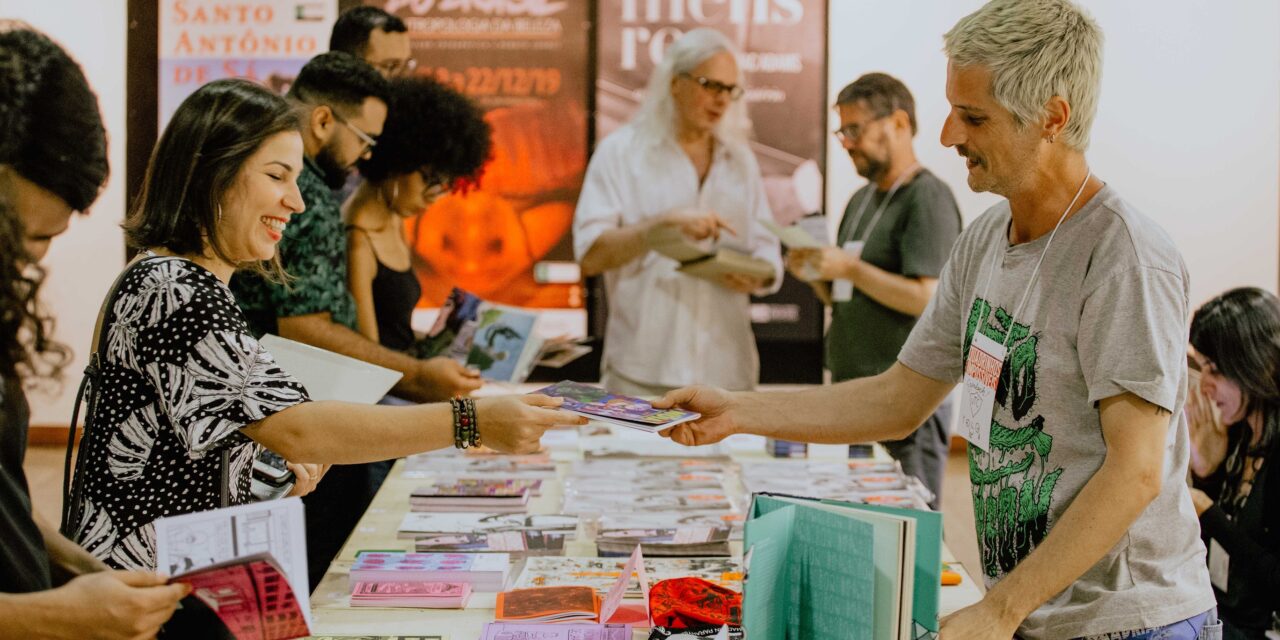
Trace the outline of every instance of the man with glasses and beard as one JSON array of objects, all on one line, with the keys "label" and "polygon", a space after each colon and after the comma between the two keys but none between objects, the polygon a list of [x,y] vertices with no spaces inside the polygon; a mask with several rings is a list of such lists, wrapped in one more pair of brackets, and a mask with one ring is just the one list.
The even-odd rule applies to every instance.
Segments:
[{"label": "man with glasses and beard", "polygon": [[[347,287],[347,245],[340,205],[332,190],[341,186],[357,160],[370,157],[387,116],[388,82],[359,57],[332,51],[314,58],[301,69],[287,96],[301,112],[305,165],[297,181],[307,209],[284,228],[277,252],[290,283],[278,283],[246,270],[235,275],[231,286],[255,336],[271,333],[404,373],[393,394],[417,402],[441,401],[479,388],[480,377],[449,358],[418,359],[384,347],[357,332],[355,302]],[[318,490],[306,497],[309,562],[313,587],[356,524],[385,475],[379,463],[333,466]]]},{"label": "man with glasses and beard", "polygon": [[[841,124],[834,134],[851,158],[858,173],[869,181],[851,197],[839,228],[836,247],[791,250],[787,265],[794,276],[809,281],[823,301],[832,306],[832,319],[826,343],[826,364],[835,382],[876,375],[891,367],[913,327],[934,293],[939,276],[962,226],[955,198],[947,185],[918,163],[912,144],[917,130],[913,96],[902,82],[884,73],[868,73],[842,89],[835,104]],[[883,443],[908,473],[921,479],[935,496],[930,506],[938,509],[949,444],[950,403],[944,403],[910,437]]]}]

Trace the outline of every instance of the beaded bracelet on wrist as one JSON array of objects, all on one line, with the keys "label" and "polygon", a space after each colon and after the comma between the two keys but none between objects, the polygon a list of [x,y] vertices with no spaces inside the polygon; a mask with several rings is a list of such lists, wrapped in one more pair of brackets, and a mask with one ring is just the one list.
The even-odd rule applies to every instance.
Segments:
[{"label": "beaded bracelet on wrist", "polygon": [[454,430],[455,448],[464,449],[481,446],[476,416],[475,401],[469,398],[454,397],[450,401],[454,422]]}]

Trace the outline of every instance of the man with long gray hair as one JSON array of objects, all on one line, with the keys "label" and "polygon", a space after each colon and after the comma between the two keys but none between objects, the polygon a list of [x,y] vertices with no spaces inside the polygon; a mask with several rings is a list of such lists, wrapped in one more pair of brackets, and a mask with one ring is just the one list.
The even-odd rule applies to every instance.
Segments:
[{"label": "man with long gray hair", "polygon": [[891,369],[880,375],[795,394],[730,394],[704,386],[677,390],[656,405],[676,404],[703,413],[701,421],[670,430],[677,441],[701,445],[740,431],[822,442],[849,442],[901,437],[921,423],[956,384],[963,382],[960,433],[970,440],[970,470],[983,570],[989,589],[982,601],[941,620],[941,639],[1157,638],[1187,640],[1220,636],[1196,515],[1185,483],[1190,440],[1182,413],[1186,389],[1185,342],[1189,306],[1187,268],[1168,235],[1092,173],[1085,156],[1100,87],[1102,32],[1093,20],[1069,0],[995,0],[959,22],[945,37],[949,112],[941,138],[967,161],[970,188],[1006,197],[962,233],[933,298]]},{"label": "man with long gray hair", "polygon": [[[758,166],[746,139],[751,129],[743,102],[743,78],[731,42],[716,30],[701,28],[688,32],[670,45],[661,64],[653,71],[642,106],[632,121],[603,140],[591,159],[576,210],[573,231],[575,251],[585,276],[604,274],[609,308],[601,380],[609,390],[638,395],[659,395],[679,386],[703,380],[735,390],[751,389],[757,384],[759,365],[749,314],[749,294],[775,292],[782,282],[779,242],[762,225],[772,217]],[[679,231],[694,241],[719,237],[723,231],[738,248],[773,265],[773,276],[764,278],[733,274],[713,282],[678,272],[679,262],[651,250],[650,241],[662,227]]]}]

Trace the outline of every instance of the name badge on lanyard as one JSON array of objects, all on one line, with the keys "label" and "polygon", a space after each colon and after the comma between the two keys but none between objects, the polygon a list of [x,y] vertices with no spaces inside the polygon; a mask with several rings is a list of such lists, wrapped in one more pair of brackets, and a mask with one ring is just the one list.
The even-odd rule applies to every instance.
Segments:
[{"label": "name badge on lanyard", "polygon": [[[837,279],[832,282],[832,299],[836,302],[849,302],[852,298],[854,288],[852,282],[846,279]],[[866,241],[849,241],[844,243],[842,249],[846,252],[859,257],[859,259]]]},{"label": "name badge on lanyard", "polygon": [[975,332],[967,357],[964,375],[959,435],[984,452],[989,450],[995,398],[1001,370],[1007,351],[1006,347],[979,332]]}]

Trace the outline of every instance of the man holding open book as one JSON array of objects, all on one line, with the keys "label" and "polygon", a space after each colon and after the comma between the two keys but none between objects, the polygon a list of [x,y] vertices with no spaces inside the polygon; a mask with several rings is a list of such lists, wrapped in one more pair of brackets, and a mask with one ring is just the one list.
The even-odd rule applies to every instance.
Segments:
[{"label": "man holding open book", "polygon": [[1168,235],[1091,172],[1085,156],[1100,86],[1102,30],[1070,0],[994,0],[958,23],[943,39],[949,60],[946,94],[951,106],[941,139],[966,159],[970,188],[1006,197],[961,234],[933,298],[891,368],[879,375],[797,393],[729,393],[705,386],[676,390],[655,404],[700,412],[703,418],[666,431],[682,444],[706,444],[739,432],[834,443],[900,438],[926,420],[952,388],[963,381],[959,433],[970,440],[970,471],[983,570],[989,589],[982,601],[942,619],[941,640],[1148,638],[1191,640],[1221,636],[1196,516],[1186,484],[1189,438],[1182,411],[1187,389],[1185,355],[1188,285],[1185,264]]},{"label": "man holding open book", "polygon": [[[601,383],[612,392],[642,396],[659,394],[701,380],[739,391],[756,386],[759,364],[749,314],[749,294],[774,293],[782,284],[780,244],[762,225],[772,218],[758,166],[748,143],[749,126],[743,101],[742,75],[731,42],[716,30],[694,29],[671,44],[650,81],[644,102],[634,120],[603,139],[592,157],[578,203],[573,232],[575,251],[585,276],[604,275],[609,307]],[[697,241],[711,242],[722,240],[719,248],[698,247]]]}]

